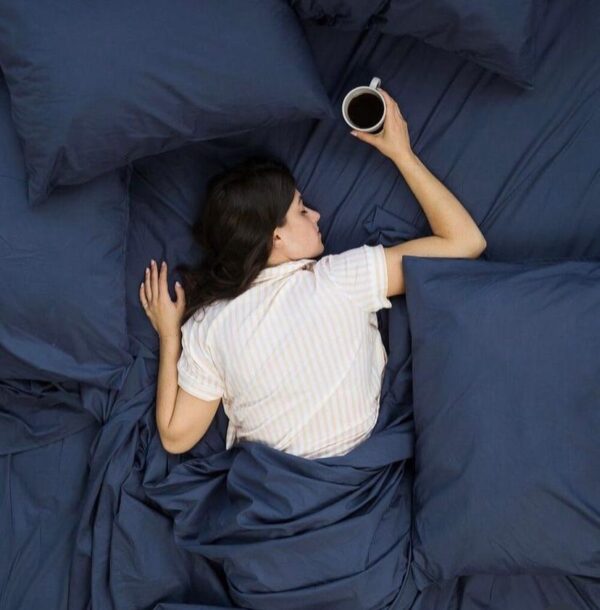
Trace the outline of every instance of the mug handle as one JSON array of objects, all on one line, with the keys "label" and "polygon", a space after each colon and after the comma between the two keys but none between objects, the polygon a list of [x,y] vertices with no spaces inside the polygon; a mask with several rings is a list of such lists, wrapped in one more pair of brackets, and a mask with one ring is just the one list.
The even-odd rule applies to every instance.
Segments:
[{"label": "mug handle", "polygon": [[369,85],[370,88],[376,89],[380,87],[381,83],[381,79],[377,77],[374,77],[371,81]]}]

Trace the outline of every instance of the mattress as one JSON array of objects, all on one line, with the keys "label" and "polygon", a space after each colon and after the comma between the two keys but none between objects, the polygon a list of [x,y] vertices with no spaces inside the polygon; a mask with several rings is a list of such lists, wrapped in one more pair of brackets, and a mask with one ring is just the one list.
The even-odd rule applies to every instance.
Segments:
[{"label": "mattress", "polygon": [[[340,113],[345,92],[378,76],[407,119],[413,151],[460,200],[488,240],[482,259],[497,262],[600,261],[600,10],[593,0],[550,1],[539,31],[534,90],[523,89],[461,57],[408,36],[392,36],[373,29],[344,30],[304,20],[302,26],[327,93],[337,111],[336,117],[308,118],[194,142],[132,161],[118,172],[127,194],[126,211],[115,203],[114,220],[97,235],[119,235],[118,244],[107,244],[107,252],[123,251],[114,264],[122,269],[123,303],[88,301],[116,336],[123,327],[127,341],[102,348],[101,356],[82,374],[54,377],[33,371],[29,380],[8,365],[0,375],[0,608],[193,610],[244,607],[228,583],[229,567],[199,541],[208,522],[195,510],[202,460],[222,444],[227,423],[222,409],[204,441],[189,455],[169,455],[162,449],[153,420],[159,343],[139,304],[138,289],[143,270],[151,258],[168,260],[172,267],[198,257],[190,232],[211,176],[253,154],[273,155],[288,164],[307,203],[320,212],[325,255],[369,243],[387,245],[432,234],[424,213],[396,166],[372,148],[352,137]],[[408,565],[396,567],[398,594],[379,607],[397,610],[589,610],[600,608],[600,579],[576,574],[529,573],[464,575],[419,590]],[[405,558],[410,562],[410,491],[414,473],[410,336],[406,323],[406,298],[402,295],[393,298],[394,308],[377,312],[379,326],[389,358],[383,385],[383,415],[395,423],[394,447],[380,446],[401,463],[398,530]],[[325,597],[307,596],[306,605],[294,597],[295,608],[360,607],[356,601],[329,607]],[[2,334],[2,348],[13,360],[21,358],[15,335]],[[20,272],[24,284],[37,275],[35,260],[23,255]],[[0,141],[2,160],[12,154],[16,139]],[[3,225],[14,236],[20,229],[12,215],[3,216]],[[76,328],[87,307],[61,322]],[[276,602],[258,597],[251,607],[278,607]],[[72,275],[69,260],[62,258],[59,271]],[[225,460],[210,466],[215,472],[232,466]],[[105,346],[107,337],[93,337],[94,347]],[[76,267],[72,280],[79,281],[86,270]],[[43,298],[61,299],[49,287]],[[14,253],[7,247],[1,252],[7,262]],[[88,260],[91,277],[98,263]]]}]

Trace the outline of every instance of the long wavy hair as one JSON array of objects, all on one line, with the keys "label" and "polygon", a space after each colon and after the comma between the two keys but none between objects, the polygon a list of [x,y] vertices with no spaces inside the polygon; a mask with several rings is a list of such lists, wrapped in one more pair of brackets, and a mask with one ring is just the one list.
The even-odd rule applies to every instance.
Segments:
[{"label": "long wavy hair", "polygon": [[296,185],[294,178],[287,166],[277,160],[256,155],[214,177],[208,183],[205,204],[201,215],[193,226],[193,237],[204,253],[198,266],[178,265],[186,298],[186,306],[181,324],[186,322],[197,310],[221,299],[233,299],[248,289],[261,270],[266,267],[272,248],[273,233],[276,227],[285,226],[286,215],[294,196]]}]

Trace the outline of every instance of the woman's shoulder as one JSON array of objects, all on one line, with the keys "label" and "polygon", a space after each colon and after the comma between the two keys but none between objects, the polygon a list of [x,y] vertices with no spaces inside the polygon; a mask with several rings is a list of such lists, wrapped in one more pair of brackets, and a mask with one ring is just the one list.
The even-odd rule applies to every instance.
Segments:
[{"label": "woman's shoulder", "polygon": [[215,319],[232,301],[232,299],[220,299],[207,305],[200,307],[192,314],[191,318],[197,323],[209,322]]},{"label": "woman's shoulder", "polygon": [[223,307],[216,302],[198,308],[185,322],[181,327],[182,338],[189,343],[199,343],[206,346],[213,345],[215,340],[215,334],[222,325],[214,323],[219,320],[219,314]]},{"label": "woman's shoulder", "polygon": [[236,317],[239,309],[235,304],[236,298],[232,299],[221,299],[213,302],[196,311],[192,317],[194,324],[206,327],[219,328],[226,324]]}]

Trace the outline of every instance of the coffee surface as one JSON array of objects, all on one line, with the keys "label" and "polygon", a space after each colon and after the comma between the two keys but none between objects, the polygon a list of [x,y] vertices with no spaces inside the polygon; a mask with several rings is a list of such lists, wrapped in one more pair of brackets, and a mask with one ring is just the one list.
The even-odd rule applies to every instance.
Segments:
[{"label": "coffee surface", "polygon": [[378,123],[382,116],[384,111],[384,105],[380,98],[375,94],[367,93],[363,93],[352,99],[348,105],[347,112],[350,119],[357,127],[365,129],[373,126]]}]

